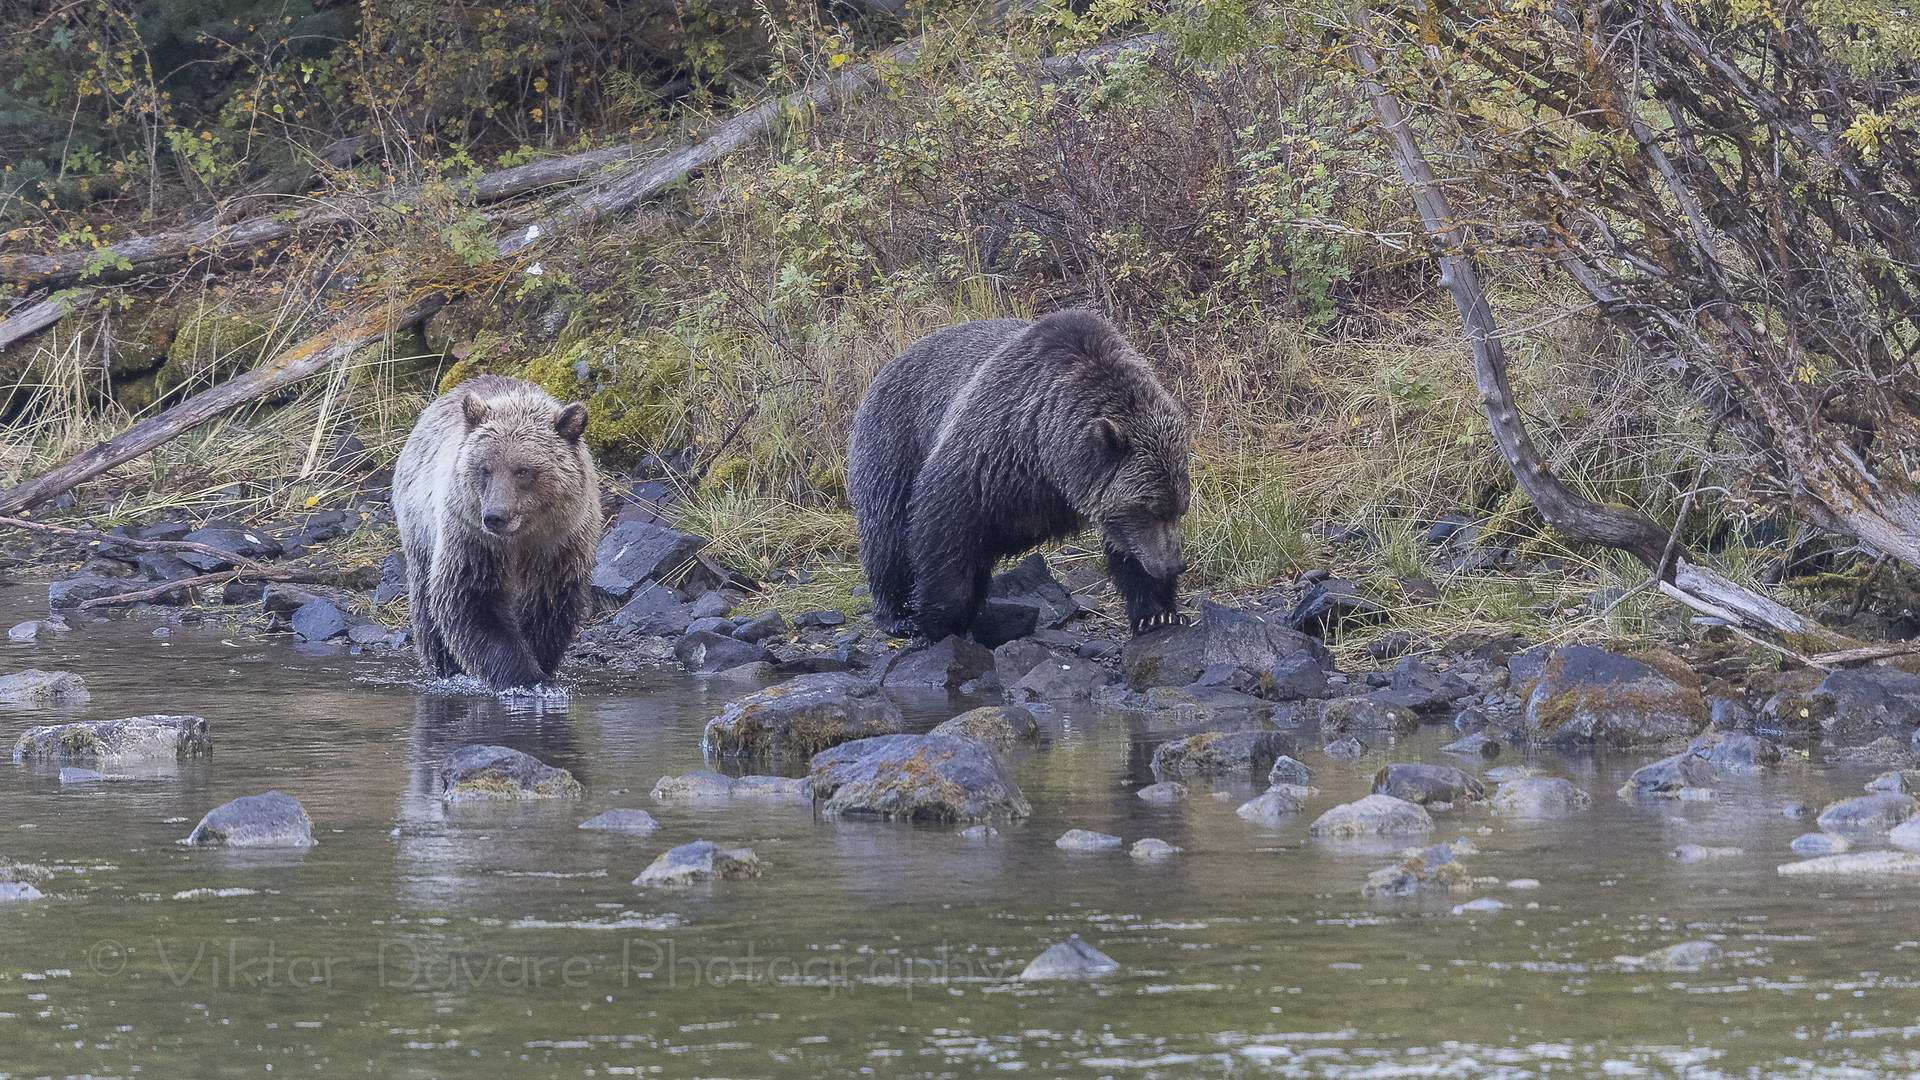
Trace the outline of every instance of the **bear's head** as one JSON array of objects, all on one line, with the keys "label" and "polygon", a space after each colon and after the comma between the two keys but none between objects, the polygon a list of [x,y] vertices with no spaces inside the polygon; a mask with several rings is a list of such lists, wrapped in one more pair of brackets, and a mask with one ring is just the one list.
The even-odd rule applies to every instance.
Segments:
[{"label": "bear's head", "polygon": [[1100,415],[1092,421],[1088,435],[1104,477],[1090,515],[1108,547],[1130,556],[1148,576],[1171,587],[1185,567],[1179,523],[1190,507],[1189,455],[1190,423],[1184,411],[1170,398],[1162,396],[1126,410],[1123,416]]},{"label": "bear's head", "polygon": [[594,496],[582,462],[586,456],[580,442],[588,420],[586,405],[577,401],[555,410],[550,401],[536,403],[520,398],[491,400],[469,392],[461,404],[466,433],[461,460],[461,480],[473,500],[471,510],[486,533],[508,539],[562,532],[573,527],[581,498]]}]

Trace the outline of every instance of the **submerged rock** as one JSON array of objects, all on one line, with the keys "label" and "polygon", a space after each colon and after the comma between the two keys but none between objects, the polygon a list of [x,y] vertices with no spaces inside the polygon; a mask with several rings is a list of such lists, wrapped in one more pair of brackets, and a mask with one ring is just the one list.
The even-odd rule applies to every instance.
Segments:
[{"label": "submerged rock", "polygon": [[1788,876],[1811,875],[1920,875],[1920,854],[1908,851],[1869,851],[1831,855],[1777,866],[1777,873]]},{"label": "submerged rock", "polygon": [[1355,838],[1379,836],[1418,835],[1429,833],[1434,829],[1432,820],[1425,808],[1404,800],[1380,794],[1372,794],[1354,802],[1334,807],[1326,812],[1309,826],[1310,835],[1332,838]]},{"label": "submerged rock", "polygon": [[197,716],[157,714],[102,721],[88,721],[28,728],[16,742],[13,753],[15,761],[52,761],[92,759],[122,763],[140,760],[169,760],[211,753],[206,720]]},{"label": "submerged rock", "polygon": [[1036,740],[1040,733],[1038,722],[1030,710],[1016,706],[989,706],[974,709],[946,721],[932,729],[930,734],[944,736],[962,736],[979,740],[1000,749],[1010,748],[1017,740]]},{"label": "submerged rock", "polygon": [[643,835],[659,829],[659,824],[646,810],[623,808],[614,808],[578,824],[580,829],[605,831]]},{"label": "submerged rock", "polygon": [[632,885],[643,887],[688,885],[703,881],[740,879],[759,876],[764,865],[750,848],[724,849],[710,841],[702,840],[678,846],[659,855],[633,880]]},{"label": "submerged rock", "polygon": [[[1807,856],[1816,856],[1846,853],[1852,846],[1847,838],[1838,834],[1823,832],[1805,833],[1791,841],[1790,847],[1795,853]],[[1907,847],[1891,835],[1889,839],[1894,841],[1897,846]],[[1904,823],[1900,828],[1907,828]]]},{"label": "submerged rock", "polygon": [[1721,960],[1723,956],[1721,948],[1711,941],[1697,940],[1677,944],[1646,955],[1642,961],[1648,966],[1663,971],[1692,971]]},{"label": "submerged rock", "polygon": [[1094,979],[1120,970],[1119,963],[1073,934],[1067,941],[1055,944],[1030,963],[1017,977],[1022,981]]},{"label": "submerged rock", "polygon": [[1437,844],[1416,852],[1398,863],[1371,873],[1362,888],[1361,895],[1366,897],[1381,896],[1405,897],[1430,888],[1450,890],[1470,887],[1472,881],[1470,873],[1458,860],[1460,855],[1471,853],[1473,846],[1462,841],[1456,844]]},{"label": "submerged rock", "polygon": [[1722,733],[1711,729],[1695,740],[1689,747],[1690,752],[1703,755],[1719,772],[1736,775],[1753,773],[1778,764],[1783,758],[1783,752],[1779,744],[1767,739],[1751,735]]},{"label": "submerged rock", "polygon": [[1274,784],[1261,795],[1240,805],[1236,811],[1237,815],[1248,820],[1266,824],[1276,824],[1285,822],[1304,808],[1306,800],[1314,793],[1312,789],[1292,784]]},{"label": "submerged rock", "polygon": [[981,824],[976,824],[957,831],[956,835],[970,841],[984,841],[999,835],[999,831],[991,826]]},{"label": "submerged rock", "polygon": [[1512,905],[1492,897],[1481,897],[1472,901],[1452,907],[1452,915],[1490,913],[1510,909]]},{"label": "submerged rock", "polygon": [[1341,698],[1328,702],[1321,713],[1320,732],[1327,736],[1347,734],[1355,731],[1378,732],[1405,735],[1417,729],[1420,721],[1417,713],[1409,707],[1379,699],[1377,693],[1364,696]]},{"label": "submerged rock", "polygon": [[875,684],[843,671],[800,676],[730,702],[720,716],[707,723],[701,745],[706,752],[725,757],[809,757],[842,742],[898,733],[901,725],[901,712]]},{"label": "submerged rock", "polygon": [[1185,800],[1189,793],[1186,785],[1173,781],[1163,781],[1143,787],[1135,793],[1138,798],[1152,805],[1167,806]]},{"label": "submerged rock", "polygon": [[1198,733],[1163,744],[1154,753],[1150,766],[1155,777],[1185,774],[1219,774],[1244,772],[1256,776],[1280,757],[1291,753],[1297,748],[1291,738],[1278,732],[1264,731],[1216,732]]},{"label": "submerged rock", "polygon": [[1183,851],[1184,849],[1157,838],[1145,838],[1135,842],[1130,849],[1129,854],[1132,859],[1143,861],[1149,861],[1163,859]]},{"label": "submerged rock", "polygon": [[810,779],[825,812],[847,815],[920,820],[959,821],[1026,817],[1032,809],[989,746],[965,737],[922,735],[889,735],[844,743],[812,757]]},{"label": "submerged rock", "polygon": [[1182,724],[1244,722],[1262,722],[1273,716],[1276,710],[1273,702],[1225,686],[1196,684],[1188,687],[1157,687],[1146,691],[1145,705],[1158,721]]},{"label": "submerged rock", "polygon": [[1834,803],[1823,810],[1816,820],[1823,830],[1884,833],[1912,817],[1916,808],[1915,800],[1910,796],[1888,792],[1880,792]]},{"label": "submerged rock", "polygon": [[1314,776],[1314,771],[1303,763],[1288,755],[1282,755],[1275,760],[1267,776],[1268,784],[1279,784],[1284,783],[1300,785],[1308,784]]},{"label": "submerged rock", "polygon": [[1121,837],[1082,829],[1070,829],[1055,840],[1055,846],[1062,850],[1086,852],[1112,850],[1120,847],[1124,842]]},{"label": "submerged rock", "polygon": [[1744,849],[1737,847],[1706,846],[1695,844],[1681,844],[1669,854],[1684,864],[1720,858],[1736,857],[1744,854]]},{"label": "submerged rock", "polygon": [[678,777],[662,776],[651,791],[651,797],[658,800],[687,799],[691,800],[729,798],[733,788],[733,779],[722,774],[708,770],[695,770]]},{"label": "submerged rock", "polygon": [[1590,798],[1570,781],[1560,777],[1529,776],[1508,780],[1501,784],[1492,799],[1494,810],[1520,817],[1554,817],[1573,813],[1590,805]]},{"label": "submerged rock", "polygon": [[1374,793],[1391,796],[1424,806],[1431,803],[1454,803],[1483,800],[1486,795],[1484,786],[1477,780],[1451,767],[1419,764],[1391,764],[1377,771],[1373,779]]},{"label": "submerged rock", "polygon": [[499,745],[470,745],[453,751],[441,763],[439,777],[439,798],[451,802],[533,799],[576,798],[583,794],[582,786],[568,770],[550,766],[521,751]]},{"label": "submerged rock", "polygon": [[1684,686],[1646,664],[1590,646],[1573,646],[1554,650],[1526,704],[1525,717],[1533,739],[1545,743],[1596,743],[1624,746],[1697,735],[1709,718],[1708,706],[1697,690]]},{"label": "submerged rock", "polygon": [[182,843],[194,846],[222,846],[238,848],[306,848],[314,845],[311,821],[304,807],[298,800],[278,791],[270,791],[262,794],[237,798],[207,813]]},{"label": "submerged rock", "polygon": [[54,704],[78,704],[88,701],[90,696],[83,678],[71,672],[51,671],[30,668],[0,678],[0,704],[16,704],[40,706]]},{"label": "submerged rock", "polygon": [[1353,761],[1364,755],[1369,749],[1368,745],[1352,735],[1348,735],[1322,747],[1321,752],[1328,757],[1336,760]]},{"label": "submerged rock", "polygon": [[1658,760],[1636,770],[1617,793],[1624,797],[1646,795],[1678,797],[1683,788],[1708,787],[1718,780],[1717,770],[1706,758],[1690,750],[1679,754]]},{"label": "submerged rock", "polygon": [[1440,748],[1441,752],[1464,757],[1477,757],[1485,759],[1491,759],[1498,756],[1503,747],[1495,740],[1477,731]]}]

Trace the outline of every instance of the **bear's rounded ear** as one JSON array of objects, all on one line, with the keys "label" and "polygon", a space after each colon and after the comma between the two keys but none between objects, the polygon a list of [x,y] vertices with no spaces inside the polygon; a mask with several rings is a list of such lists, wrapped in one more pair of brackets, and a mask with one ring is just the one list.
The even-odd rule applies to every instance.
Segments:
[{"label": "bear's rounded ear", "polygon": [[573,402],[564,407],[555,423],[555,430],[564,439],[570,442],[577,442],[584,432],[588,419],[587,406],[581,402]]},{"label": "bear's rounded ear", "polygon": [[478,427],[485,422],[490,412],[490,408],[487,402],[476,395],[469,393],[462,398],[462,413],[468,428]]},{"label": "bear's rounded ear", "polygon": [[1123,429],[1111,419],[1101,416],[1092,423],[1093,436],[1105,450],[1116,455],[1124,455],[1130,448],[1130,441]]}]

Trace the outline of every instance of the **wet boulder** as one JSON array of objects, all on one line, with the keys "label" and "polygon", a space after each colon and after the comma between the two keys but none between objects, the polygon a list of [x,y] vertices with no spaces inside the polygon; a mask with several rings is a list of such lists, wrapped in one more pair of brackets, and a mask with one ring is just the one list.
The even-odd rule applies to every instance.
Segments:
[{"label": "wet boulder", "polygon": [[1107,685],[1114,681],[1112,674],[1096,661],[1078,657],[1059,658],[1049,655],[1045,660],[1037,664],[1005,691],[1009,702],[1033,702],[1090,700],[1096,688]]},{"label": "wet boulder", "polygon": [[1861,743],[1886,734],[1905,736],[1920,723],[1920,675],[1885,666],[1835,670],[1827,674],[1802,703],[1799,716],[1790,717],[1789,730],[1821,730],[1837,741]]},{"label": "wet boulder", "polygon": [[1307,785],[1315,775],[1313,770],[1292,756],[1283,755],[1275,759],[1267,777],[1269,784],[1290,784]]},{"label": "wet boulder", "polygon": [[1525,707],[1528,732],[1537,743],[1593,743],[1626,746],[1696,735],[1706,724],[1710,713],[1699,691],[1680,684],[1647,664],[1589,646],[1571,646],[1553,651]]},{"label": "wet boulder", "polygon": [[1162,806],[1170,806],[1183,801],[1188,797],[1189,789],[1183,784],[1176,781],[1161,781],[1142,788],[1135,793],[1138,798],[1151,805]]},{"label": "wet boulder", "polygon": [[901,653],[889,667],[883,679],[885,686],[911,687],[954,688],[977,678],[994,668],[994,655],[982,646],[955,635],[950,635],[941,641],[923,648]]},{"label": "wet boulder", "polygon": [[1038,642],[1029,640],[1008,641],[993,650],[995,670],[1002,687],[1011,688],[1037,666],[1051,659],[1053,655],[1048,647]]},{"label": "wet boulder", "polygon": [[1276,711],[1273,702],[1225,686],[1197,684],[1185,687],[1156,687],[1146,691],[1144,703],[1158,721],[1176,724],[1220,723],[1258,723],[1270,719]]},{"label": "wet boulder", "polygon": [[1371,873],[1360,891],[1363,897],[1404,897],[1430,890],[1451,890],[1469,888],[1473,878],[1460,860],[1461,855],[1473,853],[1473,846],[1463,840],[1455,844],[1435,844],[1408,856],[1398,863]]},{"label": "wet boulder", "polygon": [[551,766],[528,754],[505,746],[475,744],[456,749],[441,761],[438,779],[438,797],[449,802],[574,798],[583,795],[583,787],[568,770]]},{"label": "wet boulder", "polygon": [[1397,700],[1383,700],[1381,690],[1368,695],[1340,698],[1328,702],[1322,710],[1320,729],[1322,735],[1332,736],[1358,732],[1381,732],[1405,736],[1418,728],[1420,720],[1417,713]]},{"label": "wet boulder", "polygon": [[806,777],[793,778],[763,775],[751,775],[735,778],[729,796],[736,800],[758,800],[770,802],[793,802],[812,803],[814,796],[811,781]]},{"label": "wet boulder", "polygon": [[1570,781],[1560,777],[1524,776],[1502,782],[1492,798],[1493,808],[1500,813],[1520,817],[1557,817],[1574,813],[1590,805],[1590,797]]},{"label": "wet boulder", "polygon": [[1433,830],[1432,818],[1424,808],[1408,801],[1381,794],[1372,794],[1354,802],[1337,806],[1327,811],[1309,826],[1309,834],[1316,836],[1337,839],[1346,839],[1387,836],[1425,835]]},{"label": "wet boulder", "polygon": [[1316,659],[1303,651],[1283,658],[1270,671],[1271,693],[1275,701],[1289,701],[1326,698],[1330,689],[1325,671]]},{"label": "wet boulder", "polygon": [[657,800],[690,800],[723,799],[731,797],[734,782],[732,778],[710,770],[695,770],[677,777],[663,775],[651,791],[651,797]]},{"label": "wet boulder", "polygon": [[591,575],[592,590],[600,611],[623,606],[645,582],[653,582],[698,593],[716,582],[696,557],[707,543],[704,539],[647,522],[622,520],[606,531],[596,549],[596,560]]},{"label": "wet boulder", "polygon": [[937,725],[929,734],[943,736],[960,736],[975,739],[1000,749],[1010,748],[1016,741],[1038,739],[1040,732],[1038,723],[1031,710],[1018,706],[989,706],[971,710]]},{"label": "wet boulder", "polygon": [[649,834],[659,828],[659,823],[645,810],[615,807],[578,824],[579,829],[639,835]]},{"label": "wet boulder", "polygon": [[764,865],[750,848],[726,849],[704,839],[675,847],[655,858],[631,884],[642,887],[683,886],[707,881],[741,879],[759,876]]},{"label": "wet boulder", "polygon": [[45,671],[34,667],[0,678],[0,704],[12,704],[36,706],[78,704],[88,701],[90,697],[84,678],[74,673],[62,671]]},{"label": "wet boulder", "polygon": [[209,811],[182,843],[192,846],[221,846],[239,848],[304,848],[313,846],[312,825],[304,806],[297,800],[277,790],[238,798]]},{"label": "wet boulder", "polygon": [[1081,939],[1075,934],[1066,941],[1055,944],[1030,963],[1017,978],[1022,981],[1085,980],[1098,978],[1120,970],[1119,963]]},{"label": "wet boulder", "polygon": [[[1795,853],[1806,856],[1820,856],[1845,853],[1850,849],[1851,843],[1845,836],[1824,832],[1804,833],[1792,841],[1790,847]],[[1901,847],[1907,847],[1895,835],[1906,829],[1913,819],[1909,819],[1909,823],[1904,823],[1889,834],[1889,840]],[[1920,841],[1920,835],[1915,836],[1916,841]]]},{"label": "wet boulder", "polygon": [[826,812],[850,816],[867,816],[906,820],[976,821],[994,818],[1020,818],[1031,814],[1030,806],[989,746],[970,738],[926,735],[890,735],[847,742],[814,755],[809,776]]},{"label": "wet boulder", "polygon": [[1456,803],[1483,800],[1487,795],[1481,782],[1451,767],[1420,764],[1391,764],[1378,770],[1373,779],[1373,791],[1377,794],[1387,795],[1424,806],[1437,803]]},{"label": "wet boulder", "polygon": [[1283,824],[1304,808],[1307,800],[1313,793],[1313,789],[1294,784],[1281,783],[1272,785],[1266,792],[1240,805],[1236,811],[1237,815],[1248,820],[1263,824]]},{"label": "wet boulder", "polygon": [[1721,773],[1738,775],[1754,773],[1778,764],[1783,760],[1783,751],[1778,743],[1761,737],[1742,734],[1729,734],[1711,729],[1691,743],[1688,751],[1701,755]]},{"label": "wet boulder", "polygon": [[1650,763],[1636,770],[1619,790],[1622,797],[1646,796],[1677,797],[1683,788],[1710,788],[1719,778],[1716,769],[1706,757],[1691,750]]},{"label": "wet boulder", "polygon": [[1303,651],[1324,667],[1331,666],[1331,656],[1319,642],[1257,614],[1204,601],[1199,619],[1191,625],[1161,628],[1133,637],[1121,649],[1121,671],[1130,687],[1139,691],[1158,686],[1190,686],[1214,664],[1229,664],[1256,672],[1269,672],[1283,660]]},{"label": "wet boulder", "polygon": [[729,635],[708,630],[690,631],[675,644],[674,655],[688,673],[709,674],[756,662],[772,662],[775,658],[763,645],[739,640]]},{"label": "wet boulder", "polygon": [[1078,828],[1068,830],[1055,840],[1055,846],[1061,850],[1087,852],[1113,850],[1122,846],[1124,842],[1123,837]]},{"label": "wet boulder", "polygon": [[1645,965],[1656,970],[1673,972],[1696,971],[1708,965],[1719,962],[1723,956],[1721,948],[1711,941],[1698,940],[1684,942],[1649,953],[1642,959]]},{"label": "wet boulder", "polygon": [[13,753],[15,761],[59,761],[95,759],[120,763],[143,760],[171,760],[211,753],[206,721],[198,716],[156,714],[112,720],[30,727],[16,742]]},{"label": "wet boulder", "polygon": [[1321,752],[1329,758],[1344,761],[1355,761],[1369,751],[1368,745],[1352,735],[1346,735],[1322,747]]},{"label": "wet boulder", "polygon": [[[181,537],[182,542],[202,544],[256,561],[278,558],[283,552],[282,545],[260,529],[231,522],[214,521]],[[177,553],[179,558],[203,573],[234,568],[233,560],[207,552],[188,550]]]},{"label": "wet boulder", "polygon": [[989,605],[983,605],[983,613],[989,607],[1025,607],[1033,612],[1033,620],[1024,633],[1001,638],[1002,642],[1025,636],[1036,628],[1057,629],[1079,613],[1079,604],[1062,584],[1053,577],[1043,557],[1033,552],[1010,570],[994,576],[988,590]]},{"label": "wet boulder", "polygon": [[1157,838],[1143,838],[1132,845],[1129,851],[1129,856],[1136,861],[1151,862],[1168,858],[1175,854],[1181,853],[1184,849]]},{"label": "wet boulder", "polygon": [[1175,739],[1159,746],[1151,758],[1151,769],[1156,779],[1188,774],[1235,774],[1258,775],[1270,767],[1279,757],[1293,753],[1297,748],[1293,739],[1278,731],[1206,731]]},{"label": "wet boulder", "polygon": [[1037,627],[1038,610],[1034,606],[995,599],[988,599],[982,603],[969,628],[969,635],[977,644],[990,649],[1024,638],[1034,633]]},{"label": "wet boulder", "polygon": [[398,551],[386,556],[381,564],[380,575],[371,600],[377,606],[382,606],[409,594],[408,570],[404,555]]},{"label": "wet boulder", "polygon": [[291,620],[293,631],[304,640],[315,642],[325,641],[347,632],[347,623],[344,615],[328,600],[317,598],[304,604],[292,613]]},{"label": "wet boulder", "polygon": [[1372,695],[1376,700],[1405,707],[1419,713],[1441,718],[1452,713],[1454,701],[1474,693],[1474,688],[1449,670],[1439,670],[1416,658],[1407,657],[1400,660],[1388,677],[1388,686]]},{"label": "wet boulder", "polygon": [[707,723],[701,745],[706,752],[724,757],[810,757],[838,743],[899,733],[902,718],[899,710],[877,685],[847,672],[829,672],[800,676],[730,702],[720,716]]},{"label": "wet boulder", "polygon": [[1815,822],[1824,830],[1834,832],[1873,833],[1885,833],[1912,817],[1916,808],[1916,801],[1908,795],[1889,792],[1880,792],[1834,803],[1822,811]]},{"label": "wet boulder", "polygon": [[768,638],[784,634],[787,630],[787,622],[777,609],[769,609],[763,613],[737,625],[731,633],[738,640],[756,644],[762,643]]},{"label": "wet boulder", "polygon": [[135,590],[138,586],[111,576],[94,573],[82,573],[72,578],[51,584],[48,588],[49,607],[55,611],[65,608],[73,608],[86,601],[99,598],[118,595]]},{"label": "wet boulder", "polygon": [[1474,757],[1490,759],[1498,756],[1502,748],[1500,743],[1481,732],[1476,731],[1440,748],[1440,752],[1463,757]]}]

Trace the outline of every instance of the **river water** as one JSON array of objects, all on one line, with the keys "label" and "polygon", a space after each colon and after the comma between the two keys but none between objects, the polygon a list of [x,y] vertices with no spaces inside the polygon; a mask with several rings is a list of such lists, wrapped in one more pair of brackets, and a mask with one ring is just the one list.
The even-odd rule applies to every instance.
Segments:
[{"label": "river water", "polygon": [[[1780,808],[1856,795],[1874,768],[1794,762],[1761,777],[1724,780],[1712,802],[1625,801],[1612,793],[1644,756],[1507,752],[1492,765],[1536,764],[1591,791],[1593,808],[1566,819],[1526,823],[1471,807],[1438,813],[1435,840],[1472,839],[1475,877],[1541,882],[1408,899],[1362,899],[1359,887],[1397,845],[1309,840],[1306,826],[1323,808],[1365,795],[1372,771],[1388,761],[1455,761],[1436,751],[1457,732],[1435,727],[1348,765],[1305,751],[1321,794],[1293,824],[1267,829],[1234,815],[1256,783],[1197,781],[1187,802],[1155,808],[1132,795],[1147,777],[1143,718],[1062,707],[1044,715],[1045,740],[1008,757],[1035,815],[981,843],[946,828],[817,818],[807,806],[654,804],[647,793],[661,776],[701,768],[701,725],[742,690],[666,671],[612,681],[579,680],[564,705],[426,692],[408,660],[236,634],[215,622],[154,637],[155,619],[135,614],[7,648],[5,670],[63,668],[86,676],[93,699],[80,707],[0,710],[9,741],[29,724],[187,712],[208,718],[214,754],[167,775],[65,787],[39,766],[0,765],[0,855],[56,868],[41,901],[0,905],[0,1077],[339,1075],[450,1077],[961,1075],[1000,1069],[1052,1076],[1880,1076],[1920,1071],[1920,888],[1881,880],[1780,878],[1791,838],[1811,827]],[[439,758],[473,742],[508,744],[575,771],[589,793],[579,801],[447,807],[429,796]],[[188,849],[175,844],[210,807],[267,789],[288,792],[308,807],[319,844],[301,853]],[[699,838],[752,847],[769,864],[760,879],[645,892],[628,883],[662,850]],[[1095,983],[1023,984],[1011,977],[1046,947],[1077,932],[1124,966]],[[1161,864],[1055,849],[1054,838],[1074,827],[1170,841],[1186,850]],[[1698,972],[1656,972],[1627,959],[1696,938],[1717,942],[1725,959]],[[647,838],[578,830],[578,821],[621,806],[647,808],[664,826]],[[944,695],[901,700],[914,731],[983,702]],[[44,614],[41,586],[0,587],[0,625]],[[1743,848],[1741,855],[1686,864],[1668,854],[1680,843]],[[1512,908],[1454,915],[1452,907],[1484,894]]]}]

